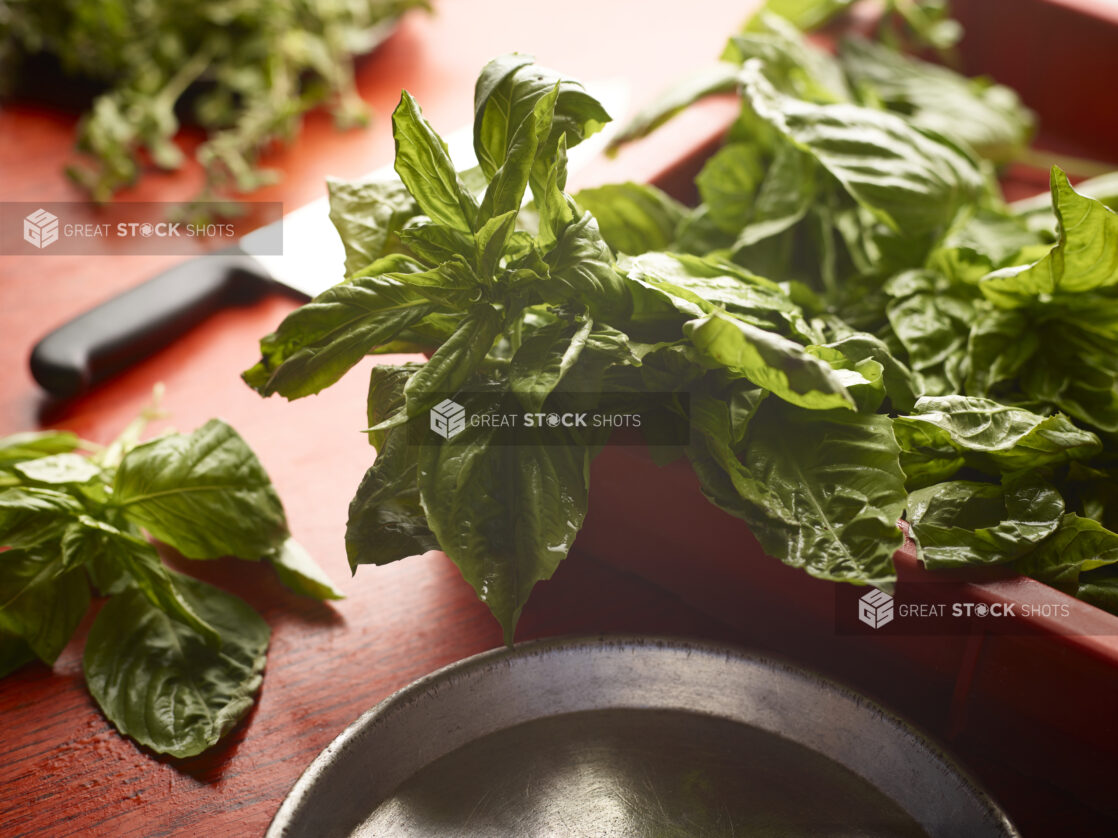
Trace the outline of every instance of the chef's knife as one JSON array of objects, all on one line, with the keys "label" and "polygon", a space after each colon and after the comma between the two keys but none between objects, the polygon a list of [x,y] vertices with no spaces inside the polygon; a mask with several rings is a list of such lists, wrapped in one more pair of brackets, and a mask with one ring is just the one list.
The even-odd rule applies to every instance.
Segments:
[{"label": "chef's knife", "polygon": [[[322,197],[243,237],[238,244],[212,254],[194,257],[88,311],[46,335],[33,349],[29,363],[35,380],[50,394],[61,399],[76,396],[162,347],[217,310],[256,299],[263,291],[281,286],[306,299],[317,295],[344,277],[344,249],[328,215],[328,198]],[[628,95],[627,84],[618,80],[586,86],[615,118],[624,113]],[[448,150],[459,171],[476,165],[469,125],[447,136]],[[608,127],[573,149],[568,154],[569,171],[575,171],[604,148],[610,132]],[[365,179],[395,177],[392,166],[386,166],[367,175]],[[283,255],[261,255],[269,250],[265,242],[283,241]]]}]

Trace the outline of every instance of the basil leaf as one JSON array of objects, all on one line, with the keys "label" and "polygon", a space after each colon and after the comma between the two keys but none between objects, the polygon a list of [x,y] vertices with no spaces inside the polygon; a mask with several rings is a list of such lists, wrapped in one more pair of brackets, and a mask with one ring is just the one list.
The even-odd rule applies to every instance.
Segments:
[{"label": "basil leaf", "polygon": [[1078,593],[1081,574],[1099,568],[1118,564],[1118,536],[1095,521],[1072,514],[1063,515],[1057,530],[1016,564],[1015,568],[1018,572],[1036,579],[1073,595]]},{"label": "basil leaf", "polygon": [[444,550],[502,625],[506,641],[511,643],[518,618],[536,581],[550,578],[572,544],[586,514],[589,455],[587,446],[576,444],[562,428],[555,431],[556,444],[492,445],[493,428],[469,426],[452,440],[419,447],[418,485],[429,525]]},{"label": "basil leaf", "polygon": [[393,114],[393,134],[396,146],[395,168],[401,179],[424,213],[434,221],[454,228],[466,233],[472,233],[477,223],[478,206],[474,197],[459,179],[445,143],[424,118],[418,105],[408,91],[403,91],[400,102]]},{"label": "basil leaf", "polygon": [[[96,531],[101,537],[102,560],[122,572],[127,581],[124,586],[139,589],[155,607],[199,633],[207,643],[215,647],[220,644],[220,638],[216,630],[202,619],[192,608],[174,582],[178,574],[172,574],[163,564],[154,546],[149,542],[135,534],[122,531],[112,525],[82,515],[78,522],[85,528]],[[112,587],[121,588],[121,582]]]},{"label": "basil leaf", "polygon": [[[487,177],[492,179],[508,158],[518,131],[532,116],[541,100],[557,91],[548,134],[539,133],[536,158],[549,164],[560,139],[570,149],[611,120],[599,102],[587,93],[581,83],[534,63],[530,56],[512,54],[500,57],[488,63],[479,77],[475,89],[474,147],[480,166]],[[536,167],[533,190],[542,184],[545,172]]]},{"label": "basil leaf", "polygon": [[15,464],[13,469],[32,482],[55,485],[86,483],[98,476],[101,472],[100,468],[81,455],[70,453],[60,453]]},{"label": "basil leaf", "polygon": [[919,396],[919,389],[917,379],[905,365],[895,358],[884,343],[874,336],[863,333],[854,333],[821,348],[835,349],[842,354],[848,362],[850,369],[860,370],[866,363],[876,364],[881,368],[880,381],[894,409],[900,411],[911,410],[916,403]]},{"label": "basil leaf", "polygon": [[[476,244],[472,236],[447,225],[434,223],[420,223],[405,227],[399,233],[400,242],[425,263],[438,266],[445,262],[457,258],[467,261],[473,261],[476,251]],[[393,274],[395,278],[401,274]]]},{"label": "basil leaf", "polygon": [[437,267],[426,271],[388,274],[384,279],[400,283],[410,291],[422,296],[434,304],[451,309],[464,307],[472,300],[478,298],[481,281],[462,257],[454,253]]},{"label": "basil leaf", "polygon": [[[423,366],[417,362],[401,365],[380,364],[372,367],[367,398],[367,423],[370,428],[374,428],[401,410],[405,406],[404,387],[411,376]],[[387,432],[375,430],[369,432],[369,442],[379,450],[385,443]]]},{"label": "basil leaf", "polygon": [[112,597],[97,616],[88,636],[83,661],[88,687],[98,705],[117,729],[154,751],[182,758],[196,755],[217,742],[248,712],[261,682],[270,630],[265,622],[239,598],[189,577],[179,577],[178,584],[199,616],[218,630],[222,639],[220,650],[208,646],[200,634],[152,605],[139,590]]},{"label": "basil leaf", "polygon": [[851,197],[891,228],[913,237],[945,227],[964,204],[975,199],[984,189],[982,177],[972,162],[954,148],[919,132],[898,116],[849,104],[815,105],[780,94],[764,76],[760,62],[751,59],[740,73],[748,101],[756,113],[783,135],[813,157],[842,184]]},{"label": "basil leaf", "polygon": [[70,495],[60,491],[31,487],[14,487],[0,490],[0,545],[15,548],[28,548],[57,539],[73,519],[85,510],[80,502]]},{"label": "basil leaf", "polygon": [[624,316],[633,308],[628,288],[618,272],[611,252],[603,239],[593,216],[587,213],[563,229],[554,247],[544,256],[550,270],[548,301],[558,303],[572,300],[588,308],[592,317],[605,320]]},{"label": "basil leaf", "polygon": [[529,412],[538,412],[549,395],[578,360],[587,342],[594,324],[588,317],[580,323],[571,324],[561,323],[549,328],[542,329],[526,339],[513,357],[509,370],[509,386]]},{"label": "basil leaf", "polygon": [[[82,569],[67,569],[59,555],[52,557],[17,549],[0,552],[0,635],[19,638],[45,663],[53,664],[77,628],[90,604],[89,586]],[[19,659],[17,644],[8,643],[13,662]]]},{"label": "basil leaf", "polygon": [[764,162],[758,148],[742,143],[732,143],[725,146],[707,160],[695,181],[703,203],[707,206],[710,220],[725,233],[736,234],[744,228],[750,219],[757,194],[765,175]]},{"label": "basil leaf", "polygon": [[371,264],[382,257],[400,249],[400,234],[405,224],[419,213],[419,208],[405,186],[396,179],[367,182],[349,182],[327,177],[327,186],[330,206],[329,215],[345,247],[345,274],[349,276]]},{"label": "basil leaf", "polygon": [[290,400],[316,393],[333,383],[379,344],[387,343],[407,328],[416,324],[433,310],[433,303],[397,281],[383,277],[362,277],[328,290],[286,317],[277,330],[261,340],[262,361],[243,374],[243,379],[263,396],[279,393]]},{"label": "basil leaf", "polygon": [[474,307],[456,330],[415,374],[411,376],[404,387],[408,415],[414,415],[450,393],[454,393],[476,372],[490,350],[500,330],[502,317],[491,305],[481,303]]},{"label": "basil leaf", "polygon": [[1042,480],[1031,476],[1003,480],[1002,485],[967,481],[946,482],[915,491],[909,497],[908,518],[921,558],[929,569],[939,569],[964,565],[1006,563],[1020,558],[1056,530],[1064,511],[1064,501],[1056,490]]},{"label": "basil leaf", "polygon": [[668,249],[674,240],[675,233],[684,216],[685,208],[672,198],[654,186],[626,182],[582,190],[574,196],[577,203],[591,214],[597,220],[602,237],[615,253],[637,254]]},{"label": "basil leaf", "polygon": [[406,427],[396,427],[386,432],[373,465],[366,473],[350,505],[345,540],[347,554],[351,569],[355,571],[359,564],[383,565],[411,556],[439,549],[439,542],[429,528],[421,503],[417,480],[417,446],[408,443]]},{"label": "basil leaf", "polygon": [[829,365],[806,352],[802,346],[771,332],[768,332],[718,312],[685,323],[682,330],[702,356],[710,362],[769,390],[785,401],[813,410],[840,408],[854,409],[854,401],[839,375]]},{"label": "basil leaf", "polygon": [[1078,428],[1062,415],[1042,416],[1021,408],[1010,407],[987,399],[972,397],[951,396],[938,398],[922,398],[916,403],[913,415],[897,417],[893,427],[904,450],[911,451],[929,449],[948,452],[946,456],[954,458],[963,453],[966,462],[972,466],[994,474],[1043,468],[1089,458],[1101,452],[1102,444],[1094,434]]},{"label": "basil leaf", "polygon": [[842,66],[863,99],[881,103],[890,110],[906,117],[913,125],[952,139],[972,148],[982,156],[998,163],[1012,162],[1028,145],[1034,126],[1034,118],[1011,89],[986,80],[966,78],[943,66],[929,63],[861,38],[850,38],[843,42],[840,52]]},{"label": "basil leaf", "polygon": [[966,392],[975,395],[985,395],[993,393],[1003,383],[1016,381],[1025,365],[1035,356],[1042,342],[1025,313],[1018,311],[994,311],[980,312],[972,326],[967,349],[967,361]]},{"label": "basil leaf", "polygon": [[1103,204],[1076,192],[1062,171],[1054,166],[1051,176],[1051,189],[1060,231],[1060,241],[1045,257],[1030,265],[997,271],[984,278],[979,287],[987,299],[1001,308],[1019,308],[1035,304],[1041,295],[1061,295],[1078,294],[1118,286],[1118,249],[1112,245],[1118,235],[1118,215]]},{"label": "basil leaf", "polygon": [[548,91],[541,90],[531,109],[515,127],[508,126],[512,132],[501,164],[493,174],[481,204],[480,217],[484,222],[507,213],[516,213],[521,206],[541,144],[546,142],[549,135],[559,93],[559,81]]},{"label": "basil leaf", "polygon": [[751,19],[745,31],[732,37],[722,55],[722,59],[742,65],[752,58],[760,60],[765,64],[767,76],[783,91],[803,99],[819,102],[836,102],[851,101],[852,97],[842,70],[831,54],[811,44],[800,31],[783,17],[763,11]]},{"label": "basil leaf", "polygon": [[[920,272],[907,272],[890,281],[885,287],[886,293],[893,297],[886,305],[885,312],[892,331],[907,354],[909,363],[914,370],[934,377],[937,373],[947,378],[946,365],[956,362],[966,354],[972,324],[977,317],[973,300],[954,294],[951,284],[938,275]],[[928,387],[938,395],[943,390],[961,390],[962,380],[955,380]]]},{"label": "basil leaf", "polygon": [[267,475],[253,452],[232,427],[214,418],[191,434],[163,437],[133,448],[123,459],[114,477],[112,503],[128,519],[190,558],[209,558],[230,555],[257,560],[286,538],[287,530],[283,509]]},{"label": "basil leaf", "polygon": [[785,290],[775,283],[753,275],[737,266],[711,257],[702,258],[683,254],[647,253],[624,262],[624,267],[630,278],[665,292],[675,301],[686,300],[690,306],[677,306],[682,313],[713,313],[720,307],[756,327],[780,333],[802,342],[812,343],[822,341],[822,335],[809,324],[801,308],[791,300]]},{"label": "basil leaf", "polygon": [[281,582],[293,592],[319,600],[335,600],[344,598],[343,594],[335,588],[329,578],[305,548],[292,538],[287,538],[277,549],[267,556]]},{"label": "basil leaf", "polygon": [[1085,573],[1081,576],[1080,581],[1076,594],[1079,598],[1111,613],[1118,614],[1118,575],[1112,565],[1097,571]]},{"label": "basil leaf", "polygon": [[81,442],[77,435],[70,432],[50,431],[20,433],[0,438],[0,467],[57,454],[69,453],[79,447]]},{"label": "basil leaf", "polygon": [[816,413],[768,399],[762,404],[750,422],[743,447],[745,481],[739,476],[735,483],[747,486],[748,494],[738,490],[744,504],[741,513],[767,553],[818,578],[888,587],[894,579],[892,555],[904,542],[897,524],[905,505],[904,477],[899,466],[899,451],[888,417],[840,412]]}]

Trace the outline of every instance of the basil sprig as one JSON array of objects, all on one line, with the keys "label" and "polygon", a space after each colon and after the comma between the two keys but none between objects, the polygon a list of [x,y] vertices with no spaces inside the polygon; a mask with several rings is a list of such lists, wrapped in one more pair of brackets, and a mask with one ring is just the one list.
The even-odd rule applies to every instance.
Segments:
[{"label": "basil sprig", "polygon": [[284,584],[299,593],[321,599],[341,597],[315,563],[290,536],[282,505],[257,457],[232,427],[215,418],[190,434],[166,434],[138,444],[143,417],[104,449],[57,430],[0,438],[0,545],[10,549],[0,551],[0,677],[36,658],[52,665],[91,606],[91,587],[108,599],[95,618],[85,645],[84,667],[88,688],[105,714],[122,732],[155,751],[179,757],[193,756],[212,746],[247,713],[262,679],[270,631],[263,619],[238,597],[168,568],[147,535],[152,535],[192,560],[230,556],[271,562]]}]

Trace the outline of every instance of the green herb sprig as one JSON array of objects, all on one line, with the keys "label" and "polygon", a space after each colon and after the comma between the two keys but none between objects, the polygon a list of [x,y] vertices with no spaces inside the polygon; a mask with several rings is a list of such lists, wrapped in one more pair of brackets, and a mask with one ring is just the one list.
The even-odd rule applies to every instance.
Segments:
[{"label": "green herb sprig", "polygon": [[25,433],[0,439],[0,546],[0,643],[0,678],[33,659],[53,664],[92,605],[92,588],[107,599],[92,625],[84,649],[84,670],[89,690],[107,717],[123,733],[157,752],[188,758],[212,746],[249,711],[262,678],[270,632],[264,620],[240,598],[167,567],[145,534],[151,534],[192,560],[232,556],[269,562],[292,591],[323,600],[341,597],[307,553],[290,537],[282,505],[257,457],[232,427],[214,418],[191,434],[168,433],[141,444],[139,435],[153,412],[147,411],[112,444],[103,448],[63,431]]}]

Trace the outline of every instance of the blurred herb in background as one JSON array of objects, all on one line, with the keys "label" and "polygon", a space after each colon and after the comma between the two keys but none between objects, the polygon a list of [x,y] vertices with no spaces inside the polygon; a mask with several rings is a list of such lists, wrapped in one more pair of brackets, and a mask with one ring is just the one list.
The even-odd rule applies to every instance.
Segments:
[{"label": "blurred herb in background", "polygon": [[410,7],[428,7],[426,0],[117,0],[0,0],[0,77],[22,84],[33,87],[37,72],[23,72],[29,63],[55,62],[69,80],[100,85],[78,127],[77,147],[85,158],[66,172],[98,201],[108,201],[117,190],[136,181],[148,161],[162,169],[179,169],[185,157],[174,139],[182,121],[199,126],[207,135],[194,154],[205,170],[206,180],[198,201],[212,201],[231,192],[248,192],[276,180],[276,172],[260,168],[259,155],[272,142],[293,137],[305,112],[326,104],[340,128],[367,122],[367,111],[355,88],[352,57],[372,50],[386,35],[394,21]]}]

